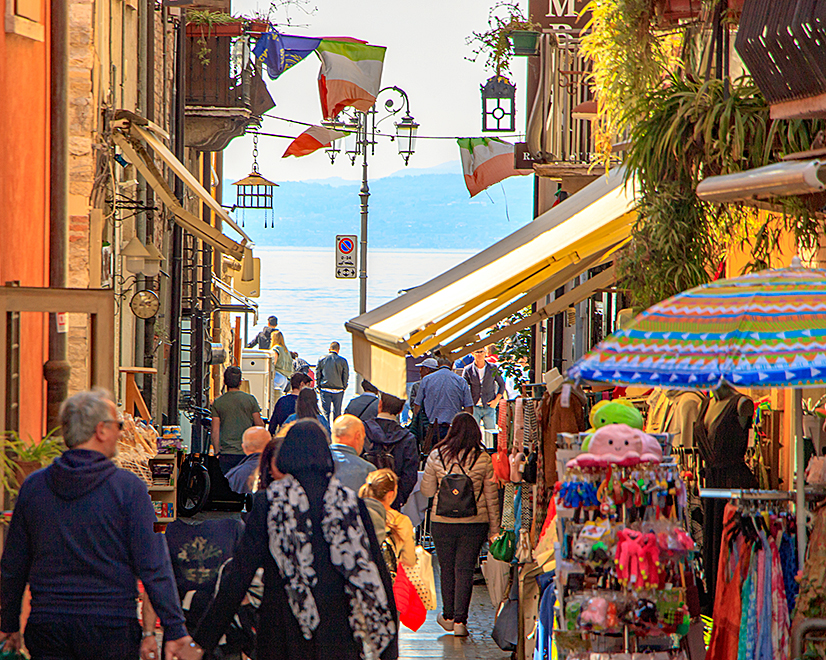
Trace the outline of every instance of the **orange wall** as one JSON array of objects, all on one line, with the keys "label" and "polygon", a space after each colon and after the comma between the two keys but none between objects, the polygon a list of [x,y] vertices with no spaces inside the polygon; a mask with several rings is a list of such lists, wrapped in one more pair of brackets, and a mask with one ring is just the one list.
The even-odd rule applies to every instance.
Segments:
[{"label": "orange wall", "polygon": [[[48,3],[43,2],[43,15],[47,27],[45,41],[39,42],[0,30],[0,198],[3,202],[0,218],[0,287],[8,281],[17,280],[21,286],[48,287],[48,190],[49,114]],[[47,328],[45,315],[25,314],[21,322],[21,432],[38,439],[43,431],[45,412],[45,382],[43,378],[43,364],[47,358]]]}]

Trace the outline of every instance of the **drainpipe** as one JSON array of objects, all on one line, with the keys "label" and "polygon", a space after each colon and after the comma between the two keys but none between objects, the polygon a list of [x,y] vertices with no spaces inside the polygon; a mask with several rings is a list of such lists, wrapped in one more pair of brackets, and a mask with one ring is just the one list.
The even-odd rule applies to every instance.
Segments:
[{"label": "drainpipe", "polygon": [[[68,106],[67,98],[68,78],[68,0],[51,0],[50,9],[50,114],[49,273],[49,288],[66,288],[68,216]],[[58,333],[56,313],[49,314],[49,337],[48,360],[44,366],[44,376],[47,382],[47,394],[46,431],[59,427],[59,407],[67,397],[70,368],[67,358],[66,333]]]},{"label": "drainpipe", "polygon": [[[171,267],[169,286],[170,296],[169,341],[171,345],[168,364],[167,407],[168,424],[177,425],[179,417],[178,408],[178,395],[180,387],[181,352],[182,272],[183,231],[178,223],[173,223],[172,232],[172,244],[170,257]],[[186,21],[185,14],[180,17],[177,28],[176,43],[174,126],[174,152],[177,159],[184,162],[184,131],[185,111]],[[176,177],[174,190],[176,198],[183,203],[184,192],[182,182]]]}]

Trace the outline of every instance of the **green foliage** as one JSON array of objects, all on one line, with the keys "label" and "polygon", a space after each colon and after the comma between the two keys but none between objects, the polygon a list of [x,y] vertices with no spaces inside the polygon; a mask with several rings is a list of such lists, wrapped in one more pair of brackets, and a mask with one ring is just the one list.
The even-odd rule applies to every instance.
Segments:
[{"label": "green foliage", "polygon": [[696,195],[696,186],[704,177],[746,170],[773,162],[787,153],[808,149],[823,121],[770,121],[768,104],[751,79],[698,81],[688,76],[669,74],[664,84],[642,95],[636,109],[641,119],[630,129],[631,147],[627,155],[628,177],[638,185],[638,218],[632,232],[632,241],[618,258],[619,276],[638,305],[647,306],[681,291],[705,283],[730,246],[738,245],[751,251],[753,269],[767,267],[784,231],[792,232],[802,246],[811,247],[816,243],[819,224],[796,197],[780,201],[786,213],[772,214],[761,221],[753,210],[740,206],[704,203]]},{"label": "green foliage", "polygon": [[654,31],[656,17],[652,0],[591,0],[585,11],[591,11],[591,17],[581,42],[581,52],[593,61],[593,72],[591,79],[598,103],[598,115],[596,123],[597,151],[602,154],[607,165],[610,156],[612,139],[633,124],[641,95],[658,84],[667,69],[669,45],[673,38],[658,38]]},{"label": "green foliage", "polygon": [[537,23],[525,18],[516,0],[500,0],[490,8],[488,22],[488,30],[481,32],[474,32],[466,40],[466,44],[473,47],[473,56],[467,59],[475,62],[482,54],[486,55],[485,66],[500,76],[503,72],[508,72],[513,54],[511,44],[508,38],[511,32],[518,30],[539,31],[542,27]]},{"label": "green foliage", "polygon": [[37,463],[42,467],[49,465],[53,460],[63,452],[65,447],[61,438],[55,435],[59,429],[51,430],[41,441],[34,443],[30,437],[28,441],[23,440],[16,431],[9,431],[4,434],[2,449],[0,453],[0,480],[4,489],[13,496],[17,494],[21,484],[18,479],[18,464],[30,462]]},{"label": "green foliage", "polygon": [[206,66],[210,64],[209,56],[211,51],[207,44],[206,39],[212,35],[213,26],[241,22],[243,19],[236,18],[224,12],[207,10],[196,10],[192,9],[187,11],[186,17],[188,24],[192,24],[200,26],[201,35],[196,42],[199,46],[198,57],[202,64]]},{"label": "green foliage", "polygon": [[[499,362],[499,366],[505,377],[513,379],[517,387],[526,381],[523,369],[527,364],[530,358],[531,334],[530,326],[498,341],[494,345]],[[514,314],[497,324],[496,329],[513,324],[531,315],[531,308],[528,307]]]}]

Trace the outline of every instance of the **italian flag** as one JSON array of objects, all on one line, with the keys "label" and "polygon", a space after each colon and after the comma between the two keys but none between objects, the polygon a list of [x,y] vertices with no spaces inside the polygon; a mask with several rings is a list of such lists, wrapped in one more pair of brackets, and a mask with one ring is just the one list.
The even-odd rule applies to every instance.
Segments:
[{"label": "italian flag", "polygon": [[327,119],[333,119],[347,106],[366,113],[373,105],[380,88],[383,64],[386,48],[355,41],[323,40],[316,51],[321,60],[321,68],[318,81],[323,117]]},{"label": "italian flag", "polygon": [[518,170],[514,168],[514,145],[505,142],[496,138],[459,138],[457,141],[460,148],[461,158],[466,185],[472,197],[494,184],[514,175],[527,175],[534,173],[529,170]]},{"label": "italian flag", "polygon": [[312,126],[293,140],[287,148],[282,157],[294,156],[298,157],[310,154],[322,148],[329,147],[334,140],[344,137],[347,133],[336,131],[320,126]]}]

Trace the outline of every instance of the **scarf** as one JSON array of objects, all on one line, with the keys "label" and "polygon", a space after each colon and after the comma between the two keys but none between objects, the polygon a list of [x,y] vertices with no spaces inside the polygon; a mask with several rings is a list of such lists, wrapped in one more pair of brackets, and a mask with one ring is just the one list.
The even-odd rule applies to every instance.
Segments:
[{"label": "scarf", "polygon": [[[356,495],[333,476],[324,492],[321,532],[329,547],[331,563],[345,579],[345,592],[349,601],[349,623],[364,660],[376,659],[391,642],[396,632],[396,625],[390,611],[387,594],[369,547],[369,540],[360,515]],[[313,533],[309,501],[303,488],[295,477],[288,475],[269,486],[267,492],[270,508],[268,515],[269,549],[286,584],[288,602],[305,639],[310,639],[320,620],[313,589],[318,582],[311,539]]]}]

